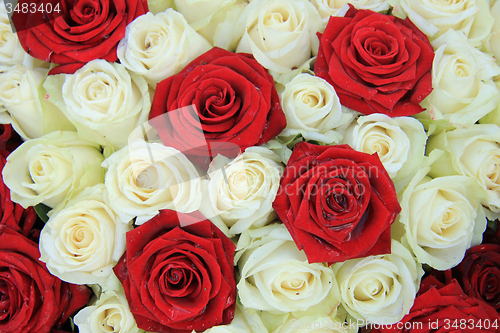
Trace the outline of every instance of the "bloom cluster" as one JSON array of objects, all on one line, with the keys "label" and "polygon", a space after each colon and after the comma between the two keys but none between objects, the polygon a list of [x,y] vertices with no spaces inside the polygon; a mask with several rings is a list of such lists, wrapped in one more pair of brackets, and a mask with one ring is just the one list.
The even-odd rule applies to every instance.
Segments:
[{"label": "bloom cluster", "polygon": [[406,0],[21,0],[16,3],[0,0],[0,282],[0,332],[32,333],[103,332],[138,333],[211,333],[498,332],[500,324],[500,76],[500,1],[476,0],[438,1]]}]

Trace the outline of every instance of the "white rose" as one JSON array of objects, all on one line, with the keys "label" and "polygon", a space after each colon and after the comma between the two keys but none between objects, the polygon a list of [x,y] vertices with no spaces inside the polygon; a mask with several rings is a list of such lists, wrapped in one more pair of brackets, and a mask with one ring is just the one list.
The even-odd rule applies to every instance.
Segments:
[{"label": "white rose", "polygon": [[[22,47],[16,33],[12,31],[12,26],[8,15],[5,2],[2,0],[0,3],[0,71],[6,70],[15,65],[21,64],[27,54]],[[11,1],[9,1],[9,6],[13,5]],[[15,2],[14,7],[15,9]]]},{"label": "white rose", "polygon": [[48,68],[41,67],[37,67],[30,69],[22,65],[16,65],[3,72],[0,73],[0,102],[6,109],[5,118],[0,119],[0,123],[11,123],[15,131],[25,140],[36,138],[56,130],[74,130],[74,128],[57,107],[45,100],[45,91],[41,85],[48,72]]},{"label": "white rose", "polygon": [[343,306],[353,318],[368,321],[375,324],[386,325],[399,322],[409,311],[412,306],[420,284],[420,280],[424,272],[419,262],[418,265],[409,250],[395,240],[392,240],[390,254],[371,256],[365,258],[348,260],[342,263],[334,264],[333,268],[338,282]]},{"label": "white rose", "polygon": [[237,41],[242,36],[234,33],[234,26],[241,12],[246,6],[249,1],[245,0],[175,0],[176,7],[179,12],[183,14],[190,26],[209,41],[213,45],[232,51],[235,49]]},{"label": "white rose", "polygon": [[212,48],[210,43],[196,32],[186,21],[182,15],[172,9],[154,15],[149,12],[138,17],[127,26],[125,36],[120,42],[117,48],[117,55],[121,62],[127,69],[143,76],[147,82],[153,85],[170,76],[176,74],[197,57]]},{"label": "white rose", "polygon": [[328,82],[321,78],[303,73],[294,77],[290,82],[285,85],[285,89],[280,95],[281,104],[287,120],[287,126],[280,134],[281,137],[293,137],[300,133],[306,140],[313,140],[327,144],[338,143],[342,138],[342,134],[335,129],[346,125],[353,117],[352,113],[344,113],[337,95],[334,89]]},{"label": "white rose", "polygon": [[40,260],[46,263],[48,270],[54,275],[67,282],[79,284],[103,284],[112,275],[112,269],[116,264],[125,250],[125,233],[133,228],[119,221],[115,213],[104,203],[105,187],[102,183],[91,187],[87,188],[74,198],[68,201],[66,205],[57,207],[50,215],[49,219],[41,231],[39,247],[41,255]]},{"label": "white rose", "polygon": [[264,226],[275,219],[275,215],[272,205],[278,191],[280,178],[283,171],[283,167],[278,156],[268,149],[261,147],[250,147],[232,161],[220,154],[213,160],[207,172],[209,180],[203,180],[204,199],[199,209],[202,214],[208,218],[224,232],[233,235],[242,233],[246,229]]},{"label": "white rose", "polygon": [[27,139],[36,138],[43,135],[43,127],[42,108],[38,92],[38,87],[40,86],[49,70],[41,71],[32,71],[21,65],[16,65],[8,70],[0,73],[0,102],[5,106],[11,117],[12,125],[22,138]]},{"label": "white rose", "polygon": [[[466,250],[473,244],[481,243],[482,234],[486,227],[486,219],[481,210],[479,210],[482,190],[473,179],[465,176],[446,176],[432,179],[427,175],[432,167],[424,165],[417,171],[399,199],[402,210],[392,228],[394,234],[404,235],[401,240],[403,244],[407,242],[420,263],[427,264],[438,270],[445,270],[453,267],[460,263],[464,256]],[[431,153],[428,164],[439,158],[442,151],[435,150]]]},{"label": "white rose", "polygon": [[103,162],[102,166],[108,168],[105,179],[105,184],[108,191],[109,205],[124,221],[128,221],[137,216],[136,224],[141,224],[158,214],[159,210],[171,209],[185,213],[193,212],[199,208],[201,200],[201,186],[198,172],[191,162],[179,151],[171,147],[166,147],[158,143],[148,143],[142,140],[134,142],[120,150],[114,153]]},{"label": "white rose", "polygon": [[457,129],[449,132],[444,131],[429,138],[426,151],[430,152],[436,148],[445,150],[446,154],[442,156],[438,163],[433,164],[430,174],[432,177],[436,177],[453,174],[463,175],[471,177],[477,180],[486,193],[485,200],[481,203],[497,213],[500,213],[500,127],[493,124],[477,124],[465,129]]},{"label": "white rose", "polygon": [[343,323],[326,315],[320,315],[316,314],[314,315],[297,318],[293,316],[287,316],[282,324],[273,330],[272,329],[272,333],[348,333],[348,331],[343,327],[347,326]]},{"label": "white rose", "polygon": [[410,174],[423,160],[427,136],[421,123],[416,119],[409,117],[396,117],[392,118],[383,114],[370,114],[372,115],[358,117],[356,122],[352,123],[347,129],[343,143],[350,145],[353,149],[370,154],[377,153],[381,161],[391,178],[396,179],[400,179]]},{"label": "white rose", "polygon": [[424,33],[428,36],[436,38],[451,29],[462,32],[467,36],[468,42],[474,46],[481,46],[487,39],[494,22],[494,19],[490,13],[489,4],[488,0],[459,0],[453,1],[431,0],[388,0],[394,7],[393,11],[394,15],[403,18],[407,17]]},{"label": "white rose", "polygon": [[64,74],[49,76],[44,85],[49,95],[49,99],[61,109],[65,115],[75,126],[80,136],[100,144],[117,148],[122,148],[127,144],[128,138],[133,129],[147,121],[151,104],[147,83],[142,76],[127,72],[123,65],[115,63],[109,63],[104,60],[93,60],[71,75]]},{"label": "white rose", "polygon": [[60,203],[70,199],[87,187],[104,182],[104,172],[100,165],[103,159],[99,146],[91,142],[79,138],[76,132],[53,132],[49,134],[33,140],[26,141],[8,156],[7,161],[2,173],[4,182],[10,188],[12,200],[26,207],[32,206],[41,203],[53,208]]},{"label": "white rose", "polygon": [[119,280],[113,273],[102,289],[102,293],[100,294],[98,299],[92,306],[88,306],[79,311],[74,317],[74,322],[78,327],[80,333],[107,333],[111,332],[120,333],[139,333],[145,331],[138,329],[133,315],[130,310],[126,296]]},{"label": "white rose", "polygon": [[334,312],[340,302],[338,287],[332,270],[324,264],[318,263],[309,264],[307,258],[303,252],[298,250],[284,224],[274,224],[257,229],[248,230],[243,233],[238,241],[235,258],[241,277],[237,285],[239,297],[244,307],[266,311],[296,312],[308,310],[313,313],[326,314]]},{"label": "white rose", "polygon": [[236,51],[241,52],[251,53],[262,66],[277,73],[286,73],[298,67],[311,58],[312,54],[317,52],[319,43],[316,33],[322,26],[322,22],[318,12],[310,2],[303,0],[252,0],[242,13],[236,27],[237,30],[244,28],[243,34]]},{"label": "white rose", "polygon": [[353,5],[356,9],[362,9],[371,10],[375,12],[382,12],[388,10],[390,6],[388,0],[311,0],[311,3],[315,6],[323,20],[324,28],[327,24],[330,16],[344,16],[349,7],[344,7],[344,5],[348,3]]},{"label": "white rose", "polygon": [[476,49],[469,44],[463,34],[451,30],[432,42],[433,47],[436,51],[433,62],[432,75],[433,90],[421,105],[427,108],[430,118],[435,120],[444,119],[450,122],[455,127],[465,127],[474,123],[497,107],[500,97],[499,91],[491,78],[500,73],[500,68],[493,58]]}]

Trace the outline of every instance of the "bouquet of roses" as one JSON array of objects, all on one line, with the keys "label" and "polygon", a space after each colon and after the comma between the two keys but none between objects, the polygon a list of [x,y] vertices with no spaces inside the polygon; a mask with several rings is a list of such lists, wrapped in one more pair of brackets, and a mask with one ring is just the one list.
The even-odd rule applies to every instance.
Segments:
[{"label": "bouquet of roses", "polygon": [[0,139],[1,184],[0,259],[0,332],[18,333],[107,332],[307,333],[320,332],[500,332],[500,70],[500,1],[356,0],[4,0],[0,2]]}]

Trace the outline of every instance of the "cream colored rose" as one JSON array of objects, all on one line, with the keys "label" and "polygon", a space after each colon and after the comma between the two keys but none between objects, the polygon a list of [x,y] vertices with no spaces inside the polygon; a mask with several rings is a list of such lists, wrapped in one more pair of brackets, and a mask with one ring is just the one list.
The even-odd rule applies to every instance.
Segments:
[{"label": "cream colored rose", "polygon": [[394,8],[393,15],[403,18],[407,17],[424,33],[428,36],[435,38],[445,33],[450,29],[462,32],[467,38],[469,43],[474,46],[480,46],[487,41],[489,34],[495,20],[490,13],[489,4],[488,0],[388,0]]},{"label": "cream colored rose", "polygon": [[353,5],[356,9],[364,9],[371,10],[375,12],[383,12],[388,10],[390,6],[388,0],[311,0],[311,3],[315,6],[323,20],[324,28],[327,24],[330,16],[344,16],[346,11],[348,10],[348,7],[343,6],[348,3]]},{"label": "cream colored rose", "polygon": [[280,95],[281,104],[287,120],[287,126],[279,135],[284,138],[292,138],[299,134],[307,140],[313,140],[327,144],[338,143],[342,138],[341,130],[335,130],[346,125],[353,117],[352,113],[344,113],[337,95],[333,87],[326,81],[318,77],[303,73],[296,76],[288,83],[285,85],[285,89]]},{"label": "cream colored rose", "polygon": [[240,14],[249,1],[245,0],[175,0],[175,4],[178,11],[183,14],[190,26],[201,35],[207,39],[212,45],[220,47],[232,51],[236,48],[236,44],[242,34],[235,34],[234,26]]},{"label": "cream colored rose", "polygon": [[149,12],[138,17],[127,26],[125,36],[120,42],[117,49],[117,55],[123,65],[131,71],[143,76],[147,82],[153,85],[170,76],[176,74],[197,57],[210,49],[211,45],[207,40],[194,31],[181,14],[170,8],[165,11],[154,15]]},{"label": "cream colored rose", "polygon": [[251,53],[262,66],[274,72],[281,73],[286,73],[298,67],[311,58],[317,51],[319,43],[316,33],[322,26],[322,22],[318,12],[310,2],[302,0],[252,0],[242,13],[236,26],[236,30],[244,28],[243,34],[236,51],[241,52]]},{"label": "cream colored rose", "polygon": [[[6,70],[15,65],[21,64],[27,54],[22,47],[16,33],[12,31],[12,26],[9,20],[8,11],[7,13],[6,3],[2,0],[0,3],[0,71]],[[8,4],[10,6],[14,5],[14,10],[15,6],[15,2],[13,5],[10,0]]]},{"label": "cream colored rose", "polygon": [[15,65],[9,69],[0,73],[0,103],[5,107],[6,111],[0,120],[0,123],[11,123],[15,131],[25,140],[36,138],[56,130],[74,130],[74,128],[57,107],[45,100],[46,95],[45,91],[41,85],[45,78],[48,72],[48,68],[42,67],[35,67],[31,69],[22,65]]},{"label": "cream colored rose", "polygon": [[58,106],[69,120],[75,125],[80,136],[105,146],[111,146],[115,148],[122,148],[127,144],[129,135],[134,128],[147,121],[151,104],[147,83],[142,76],[127,72],[123,65],[108,62],[104,60],[95,60],[88,63],[71,75],[64,74],[49,76],[44,85],[49,95],[49,100]]},{"label": "cream colored rose", "polygon": [[39,96],[38,90],[49,70],[44,70],[32,71],[21,65],[16,65],[8,70],[0,73],[0,103],[2,103],[10,114],[12,124],[17,133],[24,139],[36,138],[43,135],[43,124],[42,107]]},{"label": "cream colored rose", "polygon": [[141,333],[145,331],[138,329],[133,315],[130,310],[126,296],[119,280],[113,273],[103,287],[98,299],[93,305],[85,307],[74,316],[74,322],[78,327],[80,333],[107,333],[111,332],[120,333]]},{"label": "cream colored rose", "polygon": [[420,280],[424,272],[420,263],[416,263],[410,251],[394,239],[392,241],[390,254],[371,256],[365,258],[348,260],[344,262],[334,264],[333,268],[338,282],[342,300],[342,304],[351,316],[357,320],[365,320],[374,324],[387,325],[397,323],[407,314],[412,306],[420,284]]},{"label": "cream colored rose", "polygon": [[[479,244],[483,233],[486,227],[486,219],[480,208],[482,190],[474,179],[464,176],[450,176],[438,177],[433,179],[427,175],[431,168],[430,166],[423,166],[416,173],[406,188],[400,196],[399,200],[402,210],[392,228],[393,235],[404,235],[401,241],[404,245],[406,241],[419,262],[440,270],[445,270],[455,266],[461,262],[467,249],[473,244]],[[443,153],[436,150],[430,155],[430,160],[434,161]]]},{"label": "cream colored rose", "polygon": [[461,33],[451,30],[431,43],[436,50],[432,70],[433,91],[424,101],[422,105],[427,108],[430,118],[434,120],[445,119],[452,125],[456,127],[465,127],[474,123],[497,107],[500,97],[499,91],[491,78],[500,73],[500,68],[493,58],[472,47]]},{"label": "cream colored rose", "polygon": [[446,154],[438,162],[433,165],[430,175],[436,177],[453,174],[464,175],[476,179],[486,192],[485,200],[481,203],[488,207],[495,213],[500,213],[500,127],[493,124],[477,124],[465,129],[457,129],[449,132],[444,131],[429,138],[427,149],[428,153],[437,148],[445,150]]},{"label": "cream colored rose", "polygon": [[312,314],[314,315],[297,318],[292,315],[286,317],[283,324],[272,330],[272,333],[349,333],[345,328],[349,325],[334,319],[330,316],[324,315]]},{"label": "cream colored rose", "polygon": [[203,181],[204,199],[199,209],[202,214],[208,218],[224,232],[231,235],[239,234],[248,229],[261,227],[274,220],[276,216],[272,207],[273,202],[279,188],[279,183],[283,168],[278,156],[268,149],[260,147],[249,147],[233,161],[219,154],[214,160],[207,171],[208,179]]},{"label": "cream colored rose", "polygon": [[70,199],[87,187],[104,182],[104,172],[100,165],[103,160],[99,145],[78,138],[77,132],[53,132],[49,134],[33,140],[26,141],[8,156],[7,161],[2,173],[4,182],[10,188],[12,200],[26,208],[41,203],[53,208],[60,203]]},{"label": "cream colored rose", "polygon": [[148,143],[142,140],[134,142],[113,154],[104,161],[102,165],[108,169],[105,180],[105,184],[108,191],[109,206],[126,222],[137,216],[135,224],[141,224],[158,214],[159,210],[170,209],[186,213],[193,212],[199,208],[201,200],[201,186],[198,172],[191,162],[179,151],[171,147],[166,147],[158,143]]},{"label": "cream colored rose", "polygon": [[125,233],[133,228],[129,225],[121,222],[111,208],[104,203],[105,189],[103,183],[87,188],[63,206],[59,206],[50,213],[50,217],[41,232],[39,246],[41,255],[40,260],[46,263],[48,270],[54,275],[67,282],[79,284],[103,284],[112,275],[112,268],[118,261],[125,250]]},{"label": "cream colored rose", "polygon": [[382,114],[373,114],[360,117],[348,127],[343,142],[351,146],[353,149],[370,154],[377,153],[381,161],[391,178],[397,180],[407,176],[420,164],[424,157],[425,147],[427,136],[421,123],[416,119],[409,117],[396,117],[392,118]]},{"label": "cream colored rose", "polygon": [[298,250],[284,224],[273,224],[258,229],[248,230],[242,233],[237,245],[235,259],[241,277],[237,285],[239,296],[242,304],[247,308],[269,311],[294,312],[308,311],[320,314],[326,314],[334,312],[340,301],[338,287],[332,270],[323,264],[317,263],[309,264],[304,253]]}]

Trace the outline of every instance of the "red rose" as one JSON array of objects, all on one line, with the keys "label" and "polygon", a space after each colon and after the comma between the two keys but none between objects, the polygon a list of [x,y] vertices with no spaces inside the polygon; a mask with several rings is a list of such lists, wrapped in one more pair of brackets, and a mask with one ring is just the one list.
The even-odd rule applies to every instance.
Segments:
[{"label": "red rose", "polygon": [[499,332],[500,322],[500,318],[494,308],[482,301],[473,297],[469,297],[465,294],[456,280],[452,280],[449,284],[444,285],[433,276],[428,276],[422,283],[419,293],[409,314],[404,317],[399,323],[382,327],[371,331],[375,333],[403,332],[407,333],[446,332],[468,332],[472,333],[487,332]]},{"label": "red rose", "polygon": [[427,37],[408,19],[402,20],[393,16],[384,15],[367,10],[357,10],[352,6],[344,17],[331,17],[323,35],[319,35],[320,43],[315,69],[316,75],[328,81],[335,89],[343,105],[365,114],[382,113],[392,117],[413,115],[424,110],[419,104],[432,90],[431,73],[434,51]]},{"label": "red rose", "polygon": [[91,291],[85,286],[74,285],[63,282],[49,273],[44,263],[38,260],[40,256],[37,244],[28,239],[4,225],[0,225],[0,332],[7,333],[47,333],[67,320],[69,316],[88,303]]},{"label": "red rose", "polygon": [[391,244],[390,227],[401,208],[398,203],[394,185],[376,154],[371,155],[355,151],[347,145],[321,146],[300,142],[295,147],[280,182],[280,189],[273,205],[277,214],[287,227],[299,249],[303,249],[310,263],[317,262],[338,262],[365,256],[389,253]]},{"label": "red rose", "polygon": [[460,265],[453,269],[453,274],[461,283],[464,291],[468,296],[481,299],[488,303],[498,311],[500,310],[500,245],[496,244],[482,244],[469,249]]},{"label": "red rose", "polygon": [[[213,48],[194,60],[178,74],[165,79],[157,85],[149,117],[164,144],[175,148],[185,153],[203,158],[199,163],[207,165],[208,157],[214,157],[219,153],[229,157],[235,157],[240,151],[248,147],[263,144],[278,135],[286,126],[286,119],[281,107],[272,76],[250,55],[241,53],[236,54],[219,48]],[[166,116],[155,119],[162,115]]]},{"label": "red rose", "polygon": [[[63,65],[51,70],[50,74],[67,73],[72,73],[89,61],[96,59],[104,59],[111,62],[117,61],[116,49],[119,42],[125,35],[126,26],[136,18],[148,11],[147,0],[96,0],[92,1],[80,0],[24,0],[20,2],[29,4],[29,11],[25,14],[21,11],[14,13],[12,19],[22,46],[31,56],[45,61]],[[48,2],[51,6],[51,12],[47,11]],[[39,10],[41,5],[45,11]]]},{"label": "red rose", "polygon": [[193,214],[188,215],[169,210],[163,210],[155,217],[127,234],[127,250],[113,270],[123,285],[130,308],[136,320],[138,327],[151,332],[190,333],[194,330],[203,331],[215,325],[229,324],[234,316],[236,296],[235,276],[233,263],[235,246],[220,230],[209,221],[197,219]]}]

